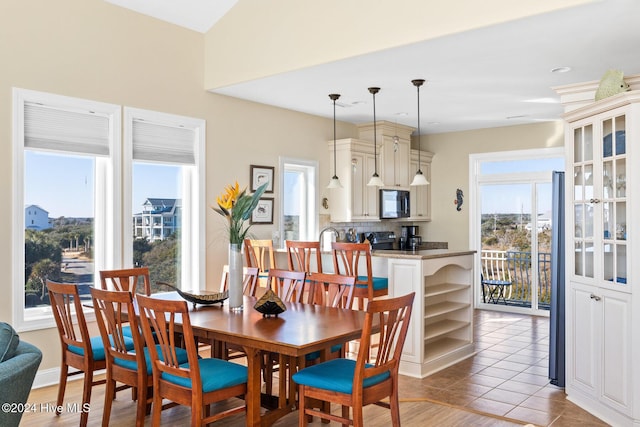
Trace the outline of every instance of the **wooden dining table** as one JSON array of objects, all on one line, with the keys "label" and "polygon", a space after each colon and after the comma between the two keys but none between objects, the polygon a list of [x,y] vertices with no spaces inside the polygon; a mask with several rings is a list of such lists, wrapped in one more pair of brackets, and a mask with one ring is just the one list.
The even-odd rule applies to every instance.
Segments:
[{"label": "wooden dining table", "polygon": [[[201,305],[194,307],[190,306],[189,314],[194,333],[197,337],[215,342],[232,343],[243,347],[247,357],[248,377],[248,389],[246,397],[246,426],[271,426],[276,420],[296,409],[295,389],[291,388],[291,395],[276,398],[276,405],[262,413],[261,408],[264,400],[261,391],[261,362],[263,352],[270,352],[286,357],[291,367],[304,366],[305,354],[320,350],[322,361],[330,347],[360,338],[364,323],[365,313],[360,311],[328,307],[321,305],[285,302],[287,310],[276,317],[265,317],[253,308],[257,298],[244,295],[244,309],[240,311],[230,310],[227,303],[207,306]],[[176,292],[162,294],[154,294],[154,297],[163,298],[180,299]],[[280,372],[280,382],[285,381],[285,374]],[[280,387],[281,395],[284,388]]]}]

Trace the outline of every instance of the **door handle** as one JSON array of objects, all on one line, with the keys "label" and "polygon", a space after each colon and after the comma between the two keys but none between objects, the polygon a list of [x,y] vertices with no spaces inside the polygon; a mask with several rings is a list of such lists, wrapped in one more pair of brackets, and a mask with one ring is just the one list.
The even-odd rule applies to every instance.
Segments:
[{"label": "door handle", "polygon": [[590,296],[590,298],[596,301],[600,301],[601,299],[601,297],[596,295],[592,293]]},{"label": "door handle", "polygon": [[589,201],[591,203],[596,203],[594,204],[600,203],[600,199],[591,198]]}]

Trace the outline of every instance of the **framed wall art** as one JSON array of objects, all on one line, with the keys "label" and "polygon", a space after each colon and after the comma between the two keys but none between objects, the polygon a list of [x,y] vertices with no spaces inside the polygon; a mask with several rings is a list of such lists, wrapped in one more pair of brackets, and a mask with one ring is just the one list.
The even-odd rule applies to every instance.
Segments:
[{"label": "framed wall art", "polygon": [[251,224],[273,224],[273,212],[274,198],[261,198],[253,212],[250,220]]},{"label": "framed wall art", "polygon": [[250,165],[250,191],[255,192],[260,186],[266,182],[268,183],[265,193],[273,193],[274,183],[274,167],[253,165]]}]

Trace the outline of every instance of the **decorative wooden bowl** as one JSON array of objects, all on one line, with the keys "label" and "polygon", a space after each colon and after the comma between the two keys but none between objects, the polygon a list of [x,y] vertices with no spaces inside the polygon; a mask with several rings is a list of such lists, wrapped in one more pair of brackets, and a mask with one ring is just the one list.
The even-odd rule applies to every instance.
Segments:
[{"label": "decorative wooden bowl", "polygon": [[196,304],[207,305],[211,305],[217,303],[221,303],[222,306],[224,300],[228,299],[229,296],[228,291],[220,292],[213,292],[205,290],[197,290],[185,291],[181,290],[174,286],[167,283],[158,283],[169,287],[176,291],[179,295],[187,301],[192,303],[195,309]]}]

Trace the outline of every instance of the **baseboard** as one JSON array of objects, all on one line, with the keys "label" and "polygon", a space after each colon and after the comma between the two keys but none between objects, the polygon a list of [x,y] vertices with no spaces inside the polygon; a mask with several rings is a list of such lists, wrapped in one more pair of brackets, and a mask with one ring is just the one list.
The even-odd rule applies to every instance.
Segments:
[{"label": "baseboard", "polygon": [[[40,370],[36,374],[32,388],[35,389],[49,386],[54,385],[59,383],[60,377],[60,367],[48,369]],[[79,375],[76,375],[67,379],[67,381],[73,381],[78,380],[83,378],[83,374]],[[105,370],[96,371],[94,375],[98,375],[102,374],[106,372]]]}]

